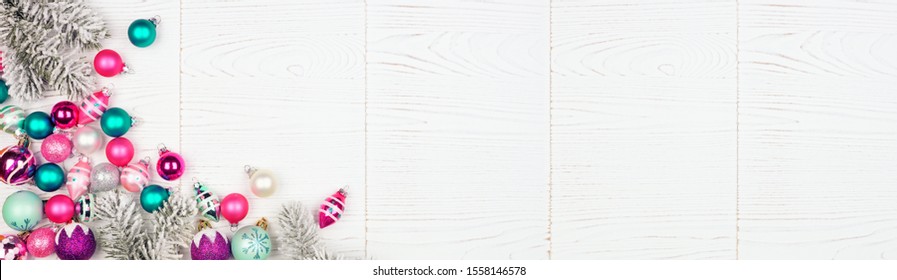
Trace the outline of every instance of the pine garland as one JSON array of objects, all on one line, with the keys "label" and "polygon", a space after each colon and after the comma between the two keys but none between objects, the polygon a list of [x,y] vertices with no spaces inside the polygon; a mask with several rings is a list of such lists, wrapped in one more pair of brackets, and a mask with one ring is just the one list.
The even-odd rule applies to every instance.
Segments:
[{"label": "pine garland", "polygon": [[94,83],[90,75],[92,71],[91,66],[84,55],[84,51],[101,48],[100,40],[109,36],[103,21],[96,12],[90,9],[84,0],[3,0],[0,4],[0,43],[6,50],[5,72],[3,77],[9,87],[12,96],[25,100],[42,99],[44,90],[57,90],[72,100],[78,100],[93,89]]},{"label": "pine garland", "polygon": [[193,235],[191,226],[197,213],[195,202],[192,197],[173,191],[171,195],[160,210],[151,215],[149,231],[144,225],[145,220],[133,196],[119,190],[98,194],[94,207],[97,219],[110,223],[98,229],[100,245],[104,248],[110,258],[122,260],[162,260],[181,259],[183,249],[187,249]]},{"label": "pine garland", "polygon": [[313,217],[300,202],[284,204],[277,218],[282,231],[280,235],[277,239],[278,249],[287,257],[294,260],[339,260],[344,259],[343,256],[330,252],[324,249],[318,234],[318,227]]}]

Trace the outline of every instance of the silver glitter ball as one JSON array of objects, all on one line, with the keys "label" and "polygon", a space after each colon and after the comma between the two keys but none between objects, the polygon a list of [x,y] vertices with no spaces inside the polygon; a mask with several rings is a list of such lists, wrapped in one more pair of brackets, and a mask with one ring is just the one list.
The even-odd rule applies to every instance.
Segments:
[{"label": "silver glitter ball", "polygon": [[91,192],[103,192],[112,190],[119,186],[120,174],[119,168],[110,163],[101,163],[95,166],[94,166],[91,172],[91,177],[90,184]]}]

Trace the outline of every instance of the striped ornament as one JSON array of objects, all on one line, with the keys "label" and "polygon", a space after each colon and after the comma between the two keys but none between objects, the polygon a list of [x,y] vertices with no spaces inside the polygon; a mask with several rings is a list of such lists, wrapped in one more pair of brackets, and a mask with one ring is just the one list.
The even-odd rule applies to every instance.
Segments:
[{"label": "striped ornament", "polygon": [[331,225],[340,219],[345,209],[345,201],[347,193],[345,189],[343,187],[325,200],[319,211],[319,227],[323,229],[324,228]]},{"label": "striped ornament", "polygon": [[214,222],[218,222],[220,215],[220,201],[218,197],[210,191],[202,183],[198,181],[194,183],[195,197],[199,211],[203,217]]},{"label": "striped ornament", "polygon": [[106,87],[102,90],[94,93],[84,99],[80,106],[79,115],[79,125],[84,125],[99,120],[104,112],[109,108],[109,97],[111,94]]},{"label": "striped ornament", "polygon": [[75,198],[75,200],[89,191],[90,175],[92,168],[87,157],[82,157],[68,172],[65,185],[71,198]]},{"label": "striped ornament", "polygon": [[15,134],[17,130],[21,127],[23,122],[25,118],[25,114],[24,110],[17,106],[13,105],[8,105],[0,109],[0,130],[11,134]]},{"label": "striped ornament", "polygon": [[19,145],[8,146],[0,149],[0,181],[7,184],[14,186],[22,185],[26,183],[30,182],[36,170],[36,161],[33,154],[25,145],[24,141],[21,141]]},{"label": "striped ornament", "polygon": [[140,192],[144,187],[148,185],[150,175],[148,170],[149,166],[149,157],[146,158],[134,163],[131,163],[122,170],[120,177],[120,183],[128,192]]}]

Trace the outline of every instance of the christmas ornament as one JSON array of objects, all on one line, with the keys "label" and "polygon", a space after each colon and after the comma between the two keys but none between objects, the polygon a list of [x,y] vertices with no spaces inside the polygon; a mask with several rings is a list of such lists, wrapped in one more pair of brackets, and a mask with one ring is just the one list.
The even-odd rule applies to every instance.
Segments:
[{"label": "christmas ornament", "polygon": [[40,151],[43,157],[48,161],[54,163],[59,163],[69,158],[72,154],[73,143],[71,141],[68,136],[62,133],[56,133],[51,135],[42,141]]},{"label": "christmas ornament", "polygon": [[221,201],[220,210],[220,215],[229,221],[232,227],[235,228],[240,221],[245,218],[248,213],[249,207],[248,200],[241,194],[237,193],[233,193],[228,195]]},{"label": "christmas ornament", "polygon": [[91,173],[90,186],[91,192],[102,192],[112,190],[119,186],[120,174],[119,168],[109,163],[104,162],[93,167]]},{"label": "christmas ornament", "polygon": [[255,195],[262,198],[267,197],[273,195],[277,188],[277,183],[274,177],[268,171],[264,170],[259,170],[248,165],[244,167],[245,171],[250,177],[250,191]]},{"label": "christmas ornament", "polygon": [[61,101],[54,105],[51,110],[51,119],[55,126],[61,129],[67,129],[71,128],[75,126],[79,123],[79,109],[77,105],[69,101]]},{"label": "christmas ornament", "polygon": [[153,43],[156,37],[156,27],[161,21],[160,16],[156,16],[149,19],[139,19],[132,22],[128,29],[128,37],[131,43],[136,46],[142,48],[149,46]]},{"label": "christmas ornament", "polygon": [[36,162],[33,155],[28,149],[28,142],[26,138],[21,138],[18,145],[8,146],[0,150],[0,181],[7,184],[15,186],[24,184],[30,180],[34,174],[36,167]]},{"label": "christmas ornament", "polygon": [[43,227],[45,228],[40,228],[33,231],[28,235],[26,242],[27,252],[38,258],[43,258],[55,253],[55,240],[56,233],[51,228]]},{"label": "christmas ornament", "polygon": [[132,144],[127,138],[121,137],[116,138],[107,143],[105,152],[107,158],[109,162],[119,167],[123,167],[129,164],[135,152]]},{"label": "christmas ornament", "polygon": [[39,112],[34,112],[28,115],[23,122],[22,126],[28,136],[35,139],[43,139],[47,137],[52,134],[54,127],[53,123],[50,116],[43,112],[37,111]]},{"label": "christmas ornament", "polygon": [[120,180],[121,185],[129,192],[139,192],[149,183],[149,158],[147,157],[135,163],[131,163],[121,171]]},{"label": "christmas ornament", "polygon": [[305,260],[309,259],[318,260],[335,260],[344,259],[344,257],[324,249],[324,245],[320,243],[319,232],[319,227],[312,214],[301,202],[296,201],[283,205],[281,210],[277,217],[279,224],[279,234],[275,240],[278,245],[277,250],[284,256],[290,259],[299,260]]},{"label": "christmas ornament", "polygon": [[134,123],[132,117],[124,110],[120,108],[114,107],[109,109],[101,116],[101,128],[106,135],[113,137],[119,137],[127,133]]},{"label": "christmas ornament", "polygon": [[347,194],[346,188],[342,188],[326,199],[319,209],[319,227],[322,229],[335,223],[341,218],[345,208],[345,201]]},{"label": "christmas ornament", "polygon": [[204,185],[200,182],[194,179],[194,187],[196,203],[200,214],[205,218],[214,222],[219,222],[220,210],[221,203],[218,197],[214,194]]},{"label": "christmas ornament", "polygon": [[33,179],[36,186],[41,190],[45,192],[53,192],[62,187],[65,182],[65,172],[61,167],[53,163],[46,163],[37,167]]},{"label": "christmas ornament", "polygon": [[200,231],[194,236],[190,246],[191,256],[193,260],[228,260],[231,254],[231,248],[227,237],[220,232],[211,228],[207,221],[202,221],[200,225]]},{"label": "christmas ornament", "polygon": [[[0,103],[1,103],[5,102],[8,98],[9,97],[8,90],[9,89],[8,86],[4,80],[0,79]],[[2,69],[0,69],[0,72],[2,72]]]},{"label": "christmas ornament", "polygon": [[77,163],[70,169],[66,176],[66,181],[65,185],[70,196],[68,197],[77,198],[88,192],[89,188],[91,168],[89,158],[85,157],[81,157]]},{"label": "christmas ornament", "polygon": [[186,166],[184,160],[179,154],[169,151],[164,144],[159,144],[159,152],[160,156],[156,166],[157,173],[165,180],[170,181],[175,180],[181,177],[185,171]]},{"label": "christmas ornament", "polygon": [[79,223],[71,223],[60,229],[55,238],[55,242],[57,255],[61,260],[88,260],[93,256],[97,245],[94,234],[86,225]]},{"label": "christmas ornament", "polygon": [[95,199],[95,195],[90,193],[80,196],[75,206],[75,212],[77,213],[77,217],[76,221],[84,223],[91,221],[92,217],[92,203]]},{"label": "christmas ornament", "polygon": [[263,217],[256,226],[246,226],[240,229],[233,235],[233,239],[231,241],[231,250],[236,260],[266,260],[271,251],[272,246],[270,237],[267,231],[266,221]]},{"label": "christmas ornament", "polygon": [[0,243],[3,249],[3,254],[0,258],[0,260],[25,260],[27,257],[27,246],[24,240],[19,237],[15,235],[10,235],[4,237]]},{"label": "christmas ornament", "polygon": [[112,77],[117,75],[123,72],[128,73],[129,70],[118,53],[112,50],[105,49],[98,52],[94,59],[93,65],[96,72],[102,76],[107,77]]},{"label": "christmas ornament", "polygon": [[140,203],[143,209],[147,212],[151,213],[156,211],[160,209],[168,199],[170,195],[170,191],[169,190],[157,185],[150,185],[142,189],[140,196]]},{"label": "christmas ornament", "polygon": [[79,124],[84,125],[100,119],[103,114],[108,108],[109,98],[111,95],[111,86],[105,87],[101,90],[92,94],[84,99],[81,104],[80,107],[78,120]]},{"label": "christmas ornament", "polygon": [[70,222],[74,216],[75,212],[75,206],[72,200],[67,196],[61,194],[51,197],[44,206],[44,212],[49,220],[55,223],[61,223],[59,224]]},{"label": "christmas ornament", "polygon": [[0,109],[0,129],[7,133],[15,135],[16,131],[20,129],[25,118],[24,110],[17,106],[13,105],[8,105]]},{"label": "christmas ornament", "polygon": [[31,231],[43,217],[43,203],[37,195],[29,191],[17,191],[6,198],[2,208],[2,214],[4,222],[11,228],[20,231]]},{"label": "christmas ornament", "polygon": [[84,126],[77,129],[74,134],[73,139],[73,145],[75,150],[79,153],[83,155],[89,155],[101,148],[104,143],[104,139],[102,135],[99,131],[92,127]]}]

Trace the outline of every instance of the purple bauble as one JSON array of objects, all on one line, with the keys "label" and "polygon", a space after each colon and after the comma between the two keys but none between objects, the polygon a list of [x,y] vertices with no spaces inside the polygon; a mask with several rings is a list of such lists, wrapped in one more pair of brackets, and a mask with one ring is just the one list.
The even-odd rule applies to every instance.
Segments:
[{"label": "purple bauble", "polygon": [[43,157],[49,162],[58,163],[62,162],[69,158],[72,154],[73,145],[70,139],[65,134],[59,133],[51,135],[43,140],[41,144],[41,149],[40,151]]},{"label": "purple bauble", "polygon": [[57,257],[62,260],[89,260],[93,255],[97,245],[93,232],[85,225],[80,223],[70,223],[64,227],[57,233],[55,241]]},{"label": "purple bauble", "polygon": [[191,251],[192,260],[226,260],[230,258],[230,246],[229,242],[225,236],[216,230],[212,229],[208,229],[198,232],[194,237],[190,247]]},{"label": "purple bauble", "polygon": [[175,180],[179,178],[184,174],[185,168],[185,163],[183,158],[179,154],[163,149],[160,153],[160,157],[157,163],[157,171],[161,178],[165,180],[170,181]]},{"label": "purple bauble", "polygon": [[32,153],[24,145],[14,145],[5,147],[0,152],[0,181],[10,185],[21,185],[29,181],[33,176],[36,169],[36,162]]},{"label": "purple bauble", "polygon": [[0,245],[2,245],[2,255],[0,255],[0,260],[22,260],[26,259],[27,255],[27,250],[25,241],[15,235],[7,235],[0,240]]}]

